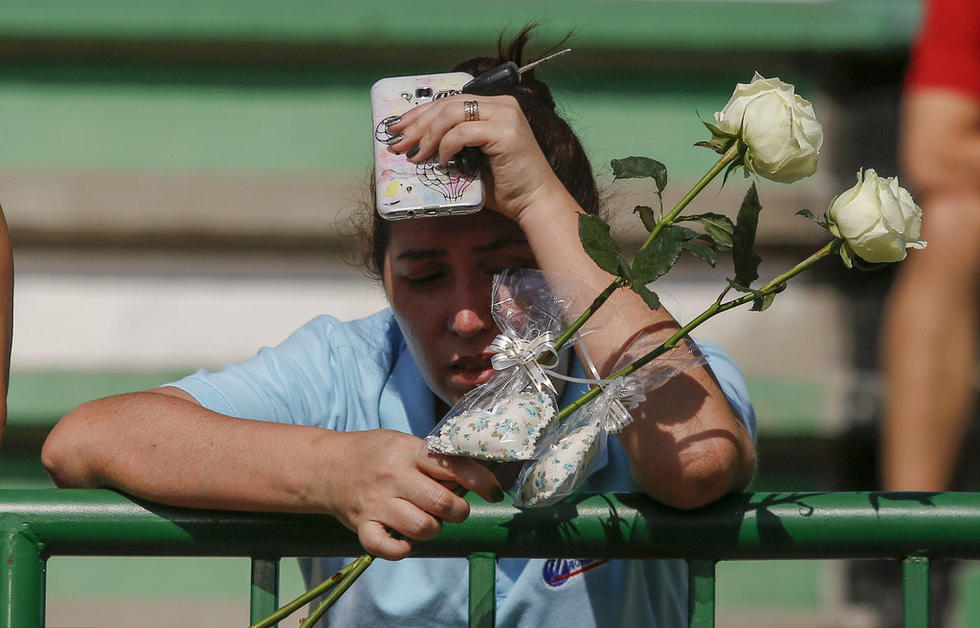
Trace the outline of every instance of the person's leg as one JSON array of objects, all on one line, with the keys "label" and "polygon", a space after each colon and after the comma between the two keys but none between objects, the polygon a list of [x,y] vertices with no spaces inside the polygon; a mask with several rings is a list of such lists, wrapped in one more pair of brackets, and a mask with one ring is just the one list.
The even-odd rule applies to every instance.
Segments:
[{"label": "person's leg", "polygon": [[923,236],[928,242],[926,250],[912,251],[902,264],[887,304],[884,317],[883,368],[886,382],[882,431],[882,477],[885,490],[948,490],[962,440],[976,404],[976,370],[980,300],[980,194],[965,194],[954,197],[933,198],[925,209]]}]

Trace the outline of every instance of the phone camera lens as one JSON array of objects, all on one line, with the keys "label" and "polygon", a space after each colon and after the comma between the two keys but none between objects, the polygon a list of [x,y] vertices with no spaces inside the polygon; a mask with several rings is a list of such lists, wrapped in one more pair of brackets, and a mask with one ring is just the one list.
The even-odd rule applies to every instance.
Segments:
[{"label": "phone camera lens", "polygon": [[416,89],[416,97],[421,98],[427,98],[432,96],[432,89],[428,87],[424,87]]}]

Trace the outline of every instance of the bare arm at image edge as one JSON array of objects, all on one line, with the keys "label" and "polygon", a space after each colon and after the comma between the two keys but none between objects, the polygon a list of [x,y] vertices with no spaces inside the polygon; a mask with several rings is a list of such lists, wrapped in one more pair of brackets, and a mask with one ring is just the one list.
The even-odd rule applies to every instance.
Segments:
[{"label": "bare arm at image edge", "polygon": [[9,373],[12,336],[13,308],[13,257],[6,222],[0,207],[0,443],[1,443],[7,420],[7,398],[9,382]]}]

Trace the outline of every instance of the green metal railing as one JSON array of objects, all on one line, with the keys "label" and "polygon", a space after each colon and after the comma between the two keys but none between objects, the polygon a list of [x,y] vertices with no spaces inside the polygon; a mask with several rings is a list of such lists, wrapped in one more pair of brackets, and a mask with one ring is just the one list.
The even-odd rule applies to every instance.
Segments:
[{"label": "green metal railing", "polygon": [[[904,620],[906,628],[925,628],[929,617],[929,561],[934,558],[980,558],[980,493],[743,493],[696,511],[678,511],[636,494],[579,495],[553,507],[523,511],[505,504],[491,505],[473,497],[471,515],[464,524],[447,524],[438,539],[418,545],[416,555],[432,557],[468,556],[470,560],[470,627],[494,625],[494,562],[497,557],[584,558],[685,558],[690,566],[690,627],[704,628],[714,626],[715,564],[720,560],[890,558],[903,561]],[[355,555],[361,552],[354,535],[330,517],[179,509],[144,502],[107,490],[0,490],[0,555],[4,568],[0,581],[0,628],[44,625],[45,563],[50,555],[243,556],[252,557],[251,615],[254,621],[271,613],[278,603],[278,560],[280,556]]]}]

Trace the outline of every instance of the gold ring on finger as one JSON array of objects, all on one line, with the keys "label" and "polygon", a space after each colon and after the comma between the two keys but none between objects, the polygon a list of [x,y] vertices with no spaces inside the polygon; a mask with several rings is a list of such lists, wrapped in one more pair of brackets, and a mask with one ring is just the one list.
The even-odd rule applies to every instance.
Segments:
[{"label": "gold ring on finger", "polygon": [[479,109],[479,105],[478,101],[472,100],[468,100],[463,102],[464,121],[468,122],[471,121],[480,121]]}]

